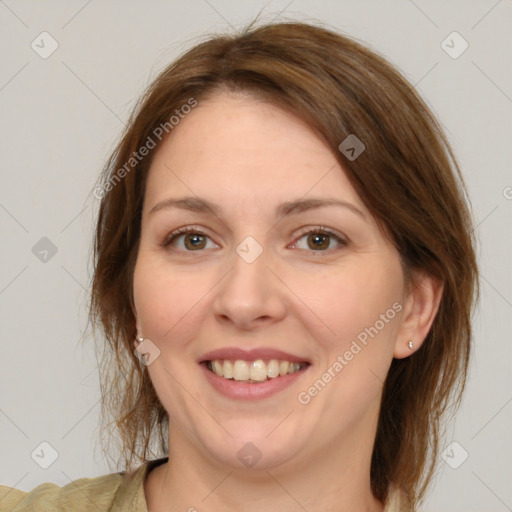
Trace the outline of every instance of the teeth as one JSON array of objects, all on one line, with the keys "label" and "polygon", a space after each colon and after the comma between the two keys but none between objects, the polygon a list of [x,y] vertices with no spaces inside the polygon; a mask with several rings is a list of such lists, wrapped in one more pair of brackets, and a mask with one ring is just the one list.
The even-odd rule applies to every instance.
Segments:
[{"label": "teeth", "polygon": [[220,376],[224,376],[223,367],[218,360],[216,360],[212,362],[213,372]]},{"label": "teeth", "polygon": [[249,369],[249,374],[250,380],[257,381],[263,381],[267,379],[267,368],[265,362],[262,360],[257,360],[252,362]]},{"label": "teeth", "polygon": [[274,378],[279,376],[279,362],[276,360],[271,360],[267,366],[267,374],[269,378]]},{"label": "teeth", "polygon": [[244,361],[240,360],[236,360],[233,366],[233,377],[234,379],[239,381],[244,380],[248,380],[249,378],[249,368],[248,364]]},{"label": "teeth", "polygon": [[[223,376],[228,379],[233,378],[233,366],[231,362],[232,361],[225,361],[223,366],[222,367],[221,373],[218,375]],[[220,367],[221,365],[220,361],[215,361],[217,362]],[[215,368],[213,368],[213,371],[215,371]]]},{"label": "teeth", "polygon": [[237,360],[233,361],[227,360],[218,360],[210,361],[207,365],[210,370],[217,375],[229,379],[233,379],[238,381],[255,382],[259,382],[297,372],[304,367],[307,363],[301,363],[285,361],[271,360],[267,363],[261,359],[250,362],[242,360]]}]

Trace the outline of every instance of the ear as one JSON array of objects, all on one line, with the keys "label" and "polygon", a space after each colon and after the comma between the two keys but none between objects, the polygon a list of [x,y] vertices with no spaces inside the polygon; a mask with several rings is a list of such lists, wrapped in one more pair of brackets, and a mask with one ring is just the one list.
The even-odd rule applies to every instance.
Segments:
[{"label": "ear", "polygon": [[[442,283],[437,279],[423,272],[417,272],[412,276],[411,285],[405,300],[400,328],[399,329],[394,350],[394,358],[401,359],[410,356],[422,345],[429,332],[438,311],[444,287]],[[411,340],[413,344],[413,348],[408,348]]]}]

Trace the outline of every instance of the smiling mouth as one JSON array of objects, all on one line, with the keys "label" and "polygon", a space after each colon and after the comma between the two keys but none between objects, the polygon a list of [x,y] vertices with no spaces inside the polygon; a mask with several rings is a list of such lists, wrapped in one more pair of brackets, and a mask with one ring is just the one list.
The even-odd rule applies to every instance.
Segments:
[{"label": "smiling mouth", "polygon": [[274,359],[267,361],[260,359],[255,361],[233,360],[219,360],[205,361],[204,363],[207,369],[216,375],[225,379],[251,383],[260,383],[283,376],[299,372],[303,370],[311,364],[304,362],[300,363]]}]

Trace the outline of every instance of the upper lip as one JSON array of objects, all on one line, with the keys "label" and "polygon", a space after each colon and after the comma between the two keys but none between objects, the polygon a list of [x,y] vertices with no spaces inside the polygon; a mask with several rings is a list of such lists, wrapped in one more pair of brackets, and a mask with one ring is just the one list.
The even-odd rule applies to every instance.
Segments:
[{"label": "upper lip", "polygon": [[220,360],[238,360],[253,361],[261,359],[262,360],[270,360],[275,359],[301,363],[305,362],[309,363],[308,359],[293,354],[271,348],[257,348],[248,350],[232,347],[227,347],[208,352],[202,356],[199,360],[200,363],[207,361]]}]

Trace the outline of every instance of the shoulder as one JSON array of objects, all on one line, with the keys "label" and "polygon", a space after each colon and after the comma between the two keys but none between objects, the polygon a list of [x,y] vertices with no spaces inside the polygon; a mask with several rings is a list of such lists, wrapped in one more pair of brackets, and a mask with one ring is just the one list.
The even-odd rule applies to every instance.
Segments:
[{"label": "shoulder", "polygon": [[33,511],[42,512],[85,512],[93,510],[95,512],[147,512],[146,500],[144,493],[144,480],[149,471],[163,463],[169,459],[165,457],[145,462],[136,469],[90,478],[81,478],[73,481],[61,487],[52,483],[44,483],[27,492],[11,487],[0,485],[0,512],[29,512]]},{"label": "shoulder", "polygon": [[83,478],[72,481],[62,487],[52,483],[44,483],[27,492],[10,487],[0,485],[0,512],[29,512],[33,510],[39,512],[67,512],[71,510],[75,512],[84,512],[92,510],[103,512],[131,511],[136,512],[147,512],[143,483],[146,475],[152,468],[166,461],[167,458],[144,462],[138,469],[128,472],[114,473],[93,478]]},{"label": "shoulder", "polygon": [[0,512],[27,512],[33,509],[43,512],[48,511],[72,510],[78,512],[89,510],[95,510],[106,511],[110,510],[123,479],[123,473],[116,473],[93,478],[82,478],[71,482],[61,487],[52,483],[44,483],[27,492],[4,486],[0,486]]}]

